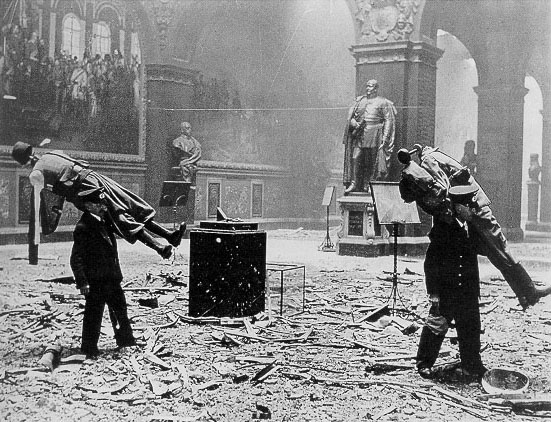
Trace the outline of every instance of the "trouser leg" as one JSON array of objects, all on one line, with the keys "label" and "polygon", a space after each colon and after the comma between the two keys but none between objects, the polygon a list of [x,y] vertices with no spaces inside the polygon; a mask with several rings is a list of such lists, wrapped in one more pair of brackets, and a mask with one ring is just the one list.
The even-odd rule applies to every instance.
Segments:
[{"label": "trouser leg", "polygon": [[92,289],[86,299],[83,321],[82,333],[81,350],[84,354],[97,354],[98,350],[97,344],[99,340],[103,314],[105,304],[105,300],[101,292],[96,289]]},{"label": "trouser leg", "polygon": [[147,246],[154,250],[165,259],[171,258],[172,250],[172,245],[163,245],[160,243],[147,232],[146,233],[145,229],[136,234],[136,238]]},{"label": "trouser leg", "polygon": [[152,220],[146,222],[144,227],[151,232],[167,240],[172,246],[177,247],[180,243],[186,229],[186,225],[183,221],[177,230],[169,230]]},{"label": "trouser leg", "polygon": [[[440,334],[436,334],[425,325],[422,330],[416,360],[416,364],[417,368],[425,367],[430,368],[433,366],[437,358],[442,344],[446,336],[447,329]],[[453,318],[452,309],[449,302],[451,301],[444,297],[441,300],[438,309],[439,314],[447,320],[448,327]]]},{"label": "trouser leg", "polygon": [[482,374],[485,368],[482,363],[480,352],[481,343],[480,340],[480,332],[481,326],[480,315],[478,305],[478,298],[474,295],[460,300],[456,303],[455,310],[455,322],[458,339],[460,356],[462,367],[472,373]]},{"label": "trouser leg", "polygon": [[501,272],[504,278],[515,294],[523,307],[535,304],[539,298],[536,288],[533,281],[521,264],[516,261],[508,251],[506,238],[503,234],[500,226],[489,207],[482,207],[473,217],[472,223],[483,240],[486,254],[491,263]]},{"label": "trouser leg", "polygon": [[437,358],[443,341],[446,335],[435,335],[426,325],[422,330],[417,353],[416,360],[416,364],[417,368],[432,368]]},{"label": "trouser leg", "polygon": [[118,285],[111,291],[107,299],[107,303],[109,310],[109,314],[113,328],[116,342],[118,346],[126,346],[133,345],[135,342],[131,325],[127,312],[127,305],[122,288]]}]

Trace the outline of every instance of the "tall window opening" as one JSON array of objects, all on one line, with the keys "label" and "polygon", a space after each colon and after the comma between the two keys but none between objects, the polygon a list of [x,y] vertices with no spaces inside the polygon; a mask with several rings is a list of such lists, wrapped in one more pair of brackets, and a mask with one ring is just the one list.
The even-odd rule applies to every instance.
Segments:
[{"label": "tall window opening", "polygon": [[81,57],[81,30],[82,32],[81,24],[79,18],[75,14],[69,13],[64,17],[62,26],[63,30],[62,35],[62,50],[71,57],[75,56],[79,58]]},{"label": "tall window opening", "polygon": [[102,58],[107,54],[111,54],[111,33],[109,25],[105,22],[101,21],[94,25],[93,44],[93,55],[99,54]]}]

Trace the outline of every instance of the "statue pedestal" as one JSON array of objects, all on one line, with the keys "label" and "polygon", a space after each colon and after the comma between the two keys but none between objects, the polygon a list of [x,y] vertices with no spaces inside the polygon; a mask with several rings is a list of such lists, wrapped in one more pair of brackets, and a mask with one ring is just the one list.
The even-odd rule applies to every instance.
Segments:
[{"label": "statue pedestal", "polygon": [[[337,198],[341,215],[341,226],[337,233],[336,250],[338,255],[371,257],[393,255],[393,241],[387,228],[379,225],[372,197],[369,193],[351,193],[350,195]],[[402,255],[424,255],[429,242],[428,236],[403,236],[404,233],[399,233],[398,242],[398,252]],[[401,226],[400,231],[404,230],[405,226]]]},{"label": "statue pedestal", "polygon": [[386,228],[380,226],[377,222],[373,200],[371,195],[367,193],[352,193],[337,199],[341,215],[341,226],[337,234],[336,250],[338,255],[364,256],[371,257],[383,255],[387,255],[389,234]]}]

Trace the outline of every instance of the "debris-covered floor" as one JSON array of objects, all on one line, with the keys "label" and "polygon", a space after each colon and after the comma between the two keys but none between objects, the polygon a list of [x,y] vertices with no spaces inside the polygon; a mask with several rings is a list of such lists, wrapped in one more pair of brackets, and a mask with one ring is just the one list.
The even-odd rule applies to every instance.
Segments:
[{"label": "debris-covered floor", "polygon": [[[325,233],[300,230],[268,231],[268,262],[298,263],[306,267],[304,312],[302,271],[285,271],[283,313],[280,317],[279,273],[273,272],[270,284],[270,309],[252,319],[211,318],[193,319],[187,315],[189,241],[182,244],[174,262],[164,262],[147,248],[118,241],[125,280],[124,284],[135,334],[145,345],[117,351],[106,311],[99,347],[102,352],[97,360],[83,360],[79,354],[83,299],[65,277],[71,276],[68,262],[71,243],[41,244],[39,266],[27,265],[25,245],[0,246],[0,357],[0,419],[8,421],[249,421],[259,419],[282,421],[342,421],[393,420],[397,421],[530,420],[551,417],[551,412],[521,408],[512,413],[510,402],[488,400],[479,384],[425,381],[412,369],[422,321],[428,310],[424,287],[422,257],[399,257],[398,308],[406,308],[410,313],[400,313],[401,319],[375,312],[388,303],[392,285],[393,257],[357,258],[316,251]],[[487,367],[516,367],[530,377],[529,393],[551,394],[551,298],[547,298],[526,312],[520,311],[510,290],[487,260],[481,259],[482,293],[481,301],[483,360]],[[523,261],[536,280],[551,282],[551,242],[511,244],[512,252]],[[61,361],[52,373],[40,362],[48,345],[61,344]],[[438,363],[453,362],[457,357],[457,347],[452,338],[444,343]]]}]

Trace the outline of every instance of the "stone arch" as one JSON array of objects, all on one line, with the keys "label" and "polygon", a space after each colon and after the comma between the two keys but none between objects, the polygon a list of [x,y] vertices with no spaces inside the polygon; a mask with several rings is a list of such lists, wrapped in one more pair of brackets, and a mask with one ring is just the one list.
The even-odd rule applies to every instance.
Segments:
[{"label": "stone arch", "polygon": [[94,12],[94,19],[99,21],[104,13],[111,14],[110,11],[112,11],[117,20],[120,27],[124,26],[124,16],[117,6],[110,1],[105,1],[98,4]]},{"label": "stone arch", "polygon": [[478,98],[473,88],[478,87],[478,73],[476,63],[466,46],[456,37],[445,30],[437,33],[437,46],[445,52],[438,62],[437,71],[437,81],[435,119],[435,146],[439,147],[458,160],[462,158],[464,151],[464,145],[467,140],[474,140],[477,145]]},{"label": "stone arch", "polygon": [[[65,13],[72,12],[80,18],[82,19],[84,15],[84,7],[83,3],[79,0],[56,0],[52,9],[61,11]],[[74,11],[73,5],[78,6],[78,11]]]},{"label": "stone arch", "polygon": [[151,21],[147,12],[140,2],[130,2],[127,7],[126,13],[130,16],[125,17],[125,21],[136,25],[136,29],[139,37],[141,50],[142,62],[143,64],[159,62],[159,50],[157,47],[155,39],[155,32]]}]

